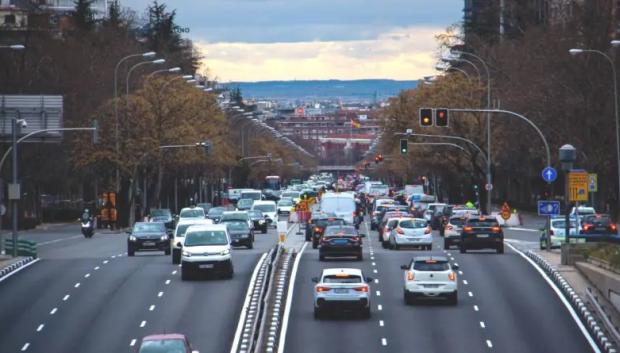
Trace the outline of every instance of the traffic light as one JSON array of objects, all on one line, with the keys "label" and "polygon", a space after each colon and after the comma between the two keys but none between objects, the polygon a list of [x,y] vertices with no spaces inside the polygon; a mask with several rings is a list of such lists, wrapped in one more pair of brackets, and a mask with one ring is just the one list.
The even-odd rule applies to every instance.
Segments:
[{"label": "traffic light", "polygon": [[435,120],[435,125],[439,127],[447,127],[448,125],[449,117],[449,113],[448,109],[440,108],[441,109],[436,109],[435,113],[435,117],[436,121]]},{"label": "traffic light", "polygon": [[419,112],[420,126],[432,126],[433,124],[433,109],[427,108],[420,108]]},{"label": "traffic light", "polygon": [[400,153],[404,155],[406,155],[408,152],[408,139],[401,139],[400,142]]},{"label": "traffic light", "polygon": [[212,144],[210,140],[205,140],[205,141],[197,143],[196,144],[197,147],[203,147],[204,151],[206,155],[210,155],[212,151]]}]

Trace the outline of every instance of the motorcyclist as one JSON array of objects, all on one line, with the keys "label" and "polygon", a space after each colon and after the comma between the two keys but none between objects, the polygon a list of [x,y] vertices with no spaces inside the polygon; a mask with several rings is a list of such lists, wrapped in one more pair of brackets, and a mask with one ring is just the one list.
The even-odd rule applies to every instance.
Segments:
[{"label": "motorcyclist", "polygon": [[82,215],[81,219],[83,223],[85,223],[89,221],[92,221],[92,217],[88,208],[85,208]]}]

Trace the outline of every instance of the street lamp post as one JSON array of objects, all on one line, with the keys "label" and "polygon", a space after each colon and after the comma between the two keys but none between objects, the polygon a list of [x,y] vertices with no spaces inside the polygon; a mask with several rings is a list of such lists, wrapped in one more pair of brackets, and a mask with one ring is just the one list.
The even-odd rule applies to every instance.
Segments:
[{"label": "street lamp post", "polygon": [[[600,50],[588,49],[574,49],[569,49],[569,53],[574,56],[585,53],[590,53],[597,54],[605,58],[609,63],[611,67],[614,93],[614,102],[615,124],[616,134],[617,180],[618,192],[617,197],[618,215],[618,219],[620,219],[620,120],[619,116],[618,93],[617,74],[614,62],[610,56]],[[614,47],[620,47],[620,40],[612,40],[610,44]]]},{"label": "street lamp post", "polygon": [[21,44],[13,44],[11,45],[0,45],[0,49],[21,50],[24,50],[25,48],[25,46]]},{"label": "street lamp post", "polygon": [[144,61],[136,64],[131,67],[128,72],[126,78],[126,93],[127,97],[129,95],[130,85],[130,81],[132,72],[137,68],[144,65],[151,64],[161,64],[165,63],[165,59],[155,59],[157,60],[148,61]]},{"label": "street lamp post", "polygon": [[[115,67],[114,74],[114,93],[115,115],[115,151],[117,155],[120,154],[119,131],[118,103],[118,84],[117,82],[118,70],[123,62],[132,58],[139,57],[147,58],[156,56],[156,53],[151,51],[151,52],[142,53],[138,54],[132,54],[121,58]],[[120,192],[120,170],[117,166],[116,171],[116,192]]]}]

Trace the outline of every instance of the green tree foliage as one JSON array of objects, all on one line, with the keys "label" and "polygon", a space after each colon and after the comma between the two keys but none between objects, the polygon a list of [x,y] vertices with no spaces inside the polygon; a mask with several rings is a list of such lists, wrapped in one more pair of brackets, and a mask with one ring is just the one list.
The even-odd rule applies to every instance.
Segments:
[{"label": "green tree foliage", "polygon": [[75,10],[72,15],[74,23],[77,29],[83,31],[88,31],[92,30],[95,24],[94,13],[92,7],[93,0],[75,0]]}]

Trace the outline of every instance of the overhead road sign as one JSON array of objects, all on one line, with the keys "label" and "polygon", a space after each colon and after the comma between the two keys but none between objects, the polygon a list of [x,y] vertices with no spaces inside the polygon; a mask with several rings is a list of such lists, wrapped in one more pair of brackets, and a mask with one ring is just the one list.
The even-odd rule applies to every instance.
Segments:
[{"label": "overhead road sign", "polygon": [[549,167],[544,168],[541,174],[543,179],[545,182],[550,183],[554,182],[557,178],[557,172],[553,167],[547,166]]},{"label": "overhead road sign", "polygon": [[542,201],[538,201],[538,215],[541,216],[552,216],[559,215],[560,213],[560,202],[558,201],[552,201],[540,200]]},{"label": "overhead road sign", "polygon": [[584,201],[588,201],[588,173],[585,171],[572,171],[568,173],[569,189],[569,201],[576,202]]}]

